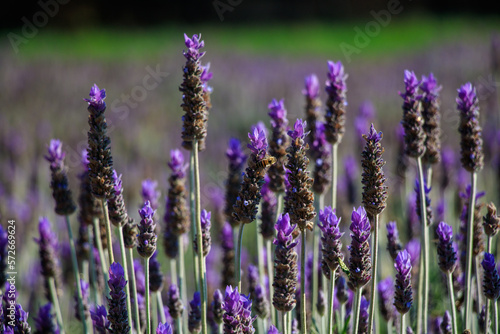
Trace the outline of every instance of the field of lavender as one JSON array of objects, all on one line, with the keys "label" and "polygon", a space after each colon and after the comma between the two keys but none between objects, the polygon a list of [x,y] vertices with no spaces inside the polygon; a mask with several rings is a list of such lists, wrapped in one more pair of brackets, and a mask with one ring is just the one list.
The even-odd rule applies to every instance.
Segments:
[{"label": "field of lavender", "polygon": [[[223,34],[215,28],[199,29],[203,35],[184,35],[176,29],[166,30],[164,46],[158,46],[158,36],[139,35],[108,45],[120,32],[93,38],[92,33],[75,38],[73,50],[66,48],[67,36],[43,32],[14,54],[9,44],[0,45],[2,112],[0,116],[0,290],[3,294],[0,316],[0,333],[297,333],[466,333],[499,333],[498,308],[500,286],[497,232],[500,224],[495,205],[500,203],[500,117],[497,91],[500,78],[500,38],[490,28],[461,29],[415,28],[413,44],[390,29],[360,47],[356,36],[343,31],[330,49],[324,27],[315,25],[310,33],[316,37],[300,44],[303,35],[272,28],[267,39],[239,31]],[[346,53],[346,44],[356,47],[359,52]],[[422,38],[431,31],[439,37]],[[125,46],[137,41],[138,49]]]}]

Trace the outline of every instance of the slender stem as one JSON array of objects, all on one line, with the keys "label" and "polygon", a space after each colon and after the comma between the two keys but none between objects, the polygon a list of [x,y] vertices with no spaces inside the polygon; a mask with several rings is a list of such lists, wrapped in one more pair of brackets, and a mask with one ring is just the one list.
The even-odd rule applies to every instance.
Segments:
[{"label": "slender stem", "polygon": [[68,232],[70,247],[72,262],[72,266],[75,277],[77,292],[78,302],[78,306],[84,333],[87,333],[88,329],[87,328],[87,324],[85,320],[85,317],[83,305],[83,298],[82,294],[80,277],[76,253],[74,240],[70,222],[68,214],[65,217]]},{"label": "slender stem", "polygon": [[[176,284],[177,278],[178,278],[176,266],[176,259],[170,259],[170,270],[171,280],[172,284]],[[180,292],[180,289],[179,290]]]},{"label": "slender stem", "polygon": [[369,334],[373,333],[374,318],[376,301],[377,281],[377,272],[378,250],[378,242],[379,236],[378,238],[379,222],[379,215],[377,214],[374,218],[374,231],[373,236],[374,236],[372,248],[373,250],[372,278],[371,287],[371,294],[369,312],[369,321],[368,332]]},{"label": "slender stem", "polygon": [[[472,271],[473,239],[473,223],[475,206],[476,188],[476,184],[477,176],[475,172],[471,172],[471,191],[469,201],[468,213],[467,228],[467,247],[466,270],[466,282],[465,291],[471,292]],[[471,301],[472,293],[465,293],[465,328],[470,328],[472,318],[471,311]]]},{"label": "slender stem", "polygon": [[159,309],[156,296],[156,292],[152,292],[153,295],[151,299],[150,297],[151,309],[151,325],[152,331],[155,331],[155,327],[156,329],[158,325],[158,311]]},{"label": "slender stem", "polygon": [[[101,267],[101,270],[104,276],[105,280],[105,282],[107,282],[109,274],[108,273],[108,268],[106,264],[106,257],[105,257],[102,245],[99,224],[99,219],[95,217],[93,219],[93,223],[94,237],[97,244],[97,247],[99,255]],[[109,288],[108,284],[104,284],[105,286],[105,295],[108,296],[109,294]]]},{"label": "slender stem", "polygon": [[482,304],[483,306],[482,298],[483,296],[480,276],[481,278],[481,267],[479,259],[479,255],[475,257],[474,256],[475,268],[475,272],[476,280],[475,278],[476,283],[477,299],[477,308],[476,313],[480,315]]},{"label": "slender stem", "polygon": [[287,316],[287,312],[283,312],[282,318],[283,320],[283,325],[282,323],[283,329],[282,327],[283,333],[283,334],[287,334],[288,332],[288,325]]},{"label": "slender stem", "polygon": [[149,279],[150,281],[149,274],[149,258],[144,258],[145,280],[145,296],[146,318],[146,334],[151,334],[151,323],[150,304],[150,294]]},{"label": "slender stem", "polygon": [[177,331],[174,333],[180,334],[184,333],[183,332],[182,317],[178,317],[177,319],[176,317],[176,323]]},{"label": "slender stem", "polygon": [[[56,317],[57,323],[61,331],[61,333],[64,333],[64,328],[62,316],[58,298],[56,286],[54,277],[49,277],[48,280],[50,292],[51,300],[54,306]],[[83,323],[85,320],[85,318],[81,318]]]},{"label": "slender stem", "polygon": [[491,304],[489,299],[487,297],[486,301],[485,316],[485,327],[484,334],[488,334],[490,327],[490,320],[489,322],[490,314],[490,308]]},{"label": "slender stem", "polygon": [[338,145],[337,143],[332,145],[332,209],[336,208],[337,190],[337,171],[338,163],[337,165],[338,155]]},{"label": "slender stem", "polygon": [[112,239],[111,224],[110,224],[108,208],[107,201],[105,198],[101,199],[101,200],[103,211],[105,222],[106,232],[106,236],[108,245],[108,249],[109,263],[110,265],[115,262],[114,259],[112,243]]},{"label": "slender stem", "polygon": [[[119,234],[120,248],[122,263],[123,261],[124,277],[126,282],[129,282],[128,271],[128,266],[126,256],[126,250],[124,241],[123,230],[123,226],[119,226],[118,228]],[[126,296],[127,310],[129,326],[132,326],[132,313],[131,302],[130,293],[128,289],[126,289]]]},{"label": "slender stem", "polygon": [[487,252],[491,254],[492,254],[492,236],[488,236],[487,241]]},{"label": "slender stem", "polygon": [[277,200],[277,206],[276,213],[276,217],[278,217],[281,212],[282,214],[283,206],[283,193],[281,192],[276,194]]},{"label": "slender stem", "polygon": [[429,286],[429,230],[427,224],[427,215],[425,193],[425,183],[423,174],[422,163],[420,156],[417,160],[417,164],[419,180],[420,196],[420,202],[421,224],[423,241],[422,245],[423,249],[423,271],[424,275],[423,284],[423,302],[422,325],[423,333],[428,333],[428,320],[428,308]]},{"label": "slender stem", "polygon": [[[138,333],[143,333],[141,332],[140,323],[140,319],[138,303],[137,296],[136,280],[134,267],[133,262],[133,248],[129,248],[127,254],[127,261],[131,264],[130,273],[130,281],[131,283],[130,288],[132,293],[132,297],[134,300],[134,321],[137,334]],[[132,323],[130,326],[132,327]]]},{"label": "slender stem", "polygon": [[[316,225],[313,230],[313,241],[312,245],[313,249],[312,279],[312,315],[313,319],[318,320],[318,314],[316,304],[317,306],[319,284],[318,283],[318,270],[319,248],[319,229]],[[315,212],[319,213],[320,209],[319,202],[319,197],[323,195],[317,193],[314,199]]]},{"label": "slender stem", "polygon": [[493,313],[494,321],[494,329],[495,333],[500,333],[500,328],[498,318],[498,299],[496,302],[495,300],[493,304],[494,310],[494,315]]},{"label": "slender stem", "polygon": [[[191,236],[191,240],[195,240],[197,232],[196,212],[195,199],[195,164],[194,157],[195,153],[194,148],[191,150],[190,163],[190,168],[189,166],[190,174],[190,203],[191,225],[191,231],[190,229]],[[197,251],[196,253],[193,248],[192,254],[193,254],[194,271],[195,279],[196,291],[200,291],[200,278],[199,267],[195,264],[199,263]]]},{"label": "slender stem", "polygon": [[90,283],[92,288],[94,304],[96,305],[100,305],[101,304],[100,297],[98,291],[97,284],[96,271],[96,267],[94,255],[94,251],[92,230],[89,225],[88,232],[88,240],[90,246],[89,259]]},{"label": "slender stem", "polygon": [[276,311],[272,303],[274,292],[274,288],[272,284],[274,276],[273,271],[273,264],[272,247],[272,243],[271,239],[267,240],[266,241],[266,246],[267,262],[268,282],[269,294],[270,298],[269,299],[271,307],[271,320],[273,324],[276,324]]},{"label": "slender stem", "polygon": [[257,241],[257,255],[258,263],[259,279],[259,283],[263,282],[264,280],[264,262],[263,253],[262,251],[264,247],[263,244],[263,237],[261,233],[259,233],[259,229],[257,224],[255,224],[256,235]]},{"label": "slender stem", "polygon": [[355,294],[354,307],[352,312],[353,316],[353,332],[351,333],[358,333],[359,325],[360,305],[361,300],[362,296],[362,288],[357,288]]},{"label": "slender stem", "polygon": [[340,310],[339,314],[340,314],[339,324],[339,328],[343,328],[342,329],[345,327],[346,315],[346,304],[344,303],[343,302],[340,306]]},{"label": "slender stem", "polygon": [[401,315],[401,319],[400,332],[401,334],[405,334],[406,332],[406,318],[404,313],[402,314]]},{"label": "slender stem", "polygon": [[301,319],[301,329],[302,333],[306,333],[307,323],[307,310],[306,289],[305,280],[306,272],[305,274],[306,260],[306,228],[301,231],[301,270]]},{"label": "slender stem", "polygon": [[206,281],[205,258],[203,255],[203,244],[201,222],[200,183],[199,172],[198,149],[198,141],[194,139],[192,150],[194,157],[193,161],[194,163],[194,172],[195,176],[194,180],[195,202],[195,207],[196,219],[198,252],[200,281],[201,293],[200,292],[201,298],[202,324],[202,334],[208,334],[207,321],[207,290]]},{"label": "slender stem", "polygon": [[335,281],[336,269],[335,271],[331,271],[330,280],[329,292],[330,298],[329,297],[328,316],[328,332],[329,334],[333,334],[334,316],[334,310],[335,290]]},{"label": "slender stem", "polygon": [[424,295],[423,286],[424,271],[423,256],[423,248],[421,247],[420,251],[419,270],[418,281],[417,314],[417,332],[415,333],[421,334],[422,324],[423,302],[423,293]]},{"label": "slender stem", "polygon": [[387,323],[387,333],[389,334],[393,334],[393,323],[392,316]]},{"label": "slender stem", "polygon": [[456,309],[454,294],[453,283],[452,273],[448,271],[447,276],[448,289],[448,293],[450,300],[450,306],[452,319],[453,333],[454,334],[458,334],[457,320]]},{"label": "slender stem", "polygon": [[186,275],[185,271],[184,254],[184,246],[183,237],[179,235],[178,240],[180,250],[178,260],[177,258],[179,265],[179,269],[178,284],[181,302],[182,300],[184,304],[184,299],[187,294],[186,291],[185,279]]},{"label": "slender stem", "polygon": [[236,276],[236,280],[238,288],[238,290],[241,294],[241,257],[242,241],[244,228],[245,224],[241,223],[240,224],[238,235],[238,240],[236,258],[236,273],[235,271]]},{"label": "slender stem", "polygon": [[83,259],[82,262],[82,270],[83,280],[87,282],[90,282],[89,277],[89,263],[88,259]]},{"label": "slender stem", "polygon": [[164,324],[166,323],[166,318],[164,310],[164,306],[163,301],[161,295],[161,290],[155,292],[156,296],[158,311],[160,315],[161,323]]}]

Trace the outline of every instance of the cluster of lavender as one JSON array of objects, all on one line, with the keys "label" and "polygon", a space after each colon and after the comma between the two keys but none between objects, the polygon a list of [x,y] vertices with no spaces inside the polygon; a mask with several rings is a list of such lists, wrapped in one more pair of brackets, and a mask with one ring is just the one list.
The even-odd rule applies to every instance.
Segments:
[{"label": "cluster of lavender", "polygon": [[[164,226],[156,226],[160,196],[156,181],[144,180],[138,225],[129,217],[122,177],[114,170],[104,113],[106,92],[95,84],[91,89],[88,104],[89,117],[88,148],[82,158],[84,172],[79,176],[80,188],[77,237],[73,238],[70,217],[77,209],[69,184],[61,140],[51,140],[46,158],[50,165],[52,194],[55,202],[55,214],[65,217],[69,243],[61,241],[62,233],[55,233],[48,218],[39,218],[37,239],[40,272],[45,290],[45,299],[33,318],[34,333],[60,333],[72,330],[60,302],[69,286],[74,286],[74,321],[80,324],[84,333],[207,333],[241,334],[254,333],[287,334],[314,331],[322,333],[379,333],[383,327],[391,334],[396,327],[402,333],[500,332],[497,301],[500,297],[500,274],[495,258],[496,236],[500,228],[500,218],[493,203],[489,203],[483,217],[484,204],[477,202],[484,194],[476,191],[478,173],[484,166],[482,131],[479,121],[479,101],[474,87],[469,82],[458,89],[457,106],[460,114],[461,166],[471,177],[461,202],[460,228],[447,224],[454,217],[445,210],[445,191],[450,183],[449,171],[452,159],[441,147],[439,84],[432,73],[419,80],[414,72],[405,71],[404,79],[401,153],[407,155],[402,170],[407,173],[410,157],[417,162],[415,193],[406,207],[408,225],[400,236],[398,228],[405,225],[395,221],[384,223],[387,230],[387,254],[394,263],[395,275],[379,281],[383,256],[379,256],[379,221],[387,205],[388,185],[384,171],[382,135],[369,121],[374,113],[370,104],[364,104],[355,124],[362,152],[359,158],[362,175],[351,172],[358,166],[352,155],[345,159],[348,203],[354,205],[359,197],[363,206],[352,209],[349,227],[340,218],[349,211],[336,203],[337,189],[338,147],[346,131],[347,75],[341,62],[328,62],[325,113],[321,114],[320,83],[316,74],[305,78],[305,121],[297,119],[289,129],[284,100],[274,100],[269,104],[272,133],[268,142],[264,126],[255,126],[249,134],[248,157],[238,139],[231,139],[226,153],[229,163],[224,208],[213,214],[202,208],[198,153],[205,148],[211,89],[209,66],[201,65],[204,43],[198,35],[185,38],[183,81],[180,87],[183,112],[182,147],[190,151],[190,163],[185,163],[183,153],[176,148],[170,152],[168,187],[165,205]],[[9,238],[4,228],[0,226],[0,333],[31,333],[28,314],[20,305],[15,287],[7,281]],[[257,220],[261,221],[255,237],[259,265],[249,264],[243,243],[249,239],[243,228]],[[431,206],[433,172],[440,162],[444,171],[441,177],[437,215]],[[438,300],[429,282],[436,265],[442,273],[445,301]],[[165,278],[161,267],[165,262],[156,243],[160,231],[163,235],[163,249],[170,265],[170,279]],[[429,319],[430,308],[438,304],[446,312],[434,322]],[[214,262],[219,259],[222,264],[220,286],[214,283]],[[65,258],[70,259],[74,278],[63,271]],[[312,231],[312,254],[308,255],[307,231]],[[212,241],[211,226],[220,233],[219,243]],[[165,303],[161,288],[169,281]],[[362,185],[361,196],[356,196],[358,177]],[[331,190],[332,205],[323,205]],[[374,319],[378,311],[384,321],[378,324]],[[190,232],[192,243],[185,243],[184,236]],[[349,229],[350,245],[344,250]],[[430,231],[435,231],[435,242],[431,242]]]}]

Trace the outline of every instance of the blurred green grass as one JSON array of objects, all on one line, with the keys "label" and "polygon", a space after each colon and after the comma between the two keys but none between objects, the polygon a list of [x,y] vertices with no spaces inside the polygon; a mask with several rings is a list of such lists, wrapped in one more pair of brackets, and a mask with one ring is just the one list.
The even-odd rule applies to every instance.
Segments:
[{"label": "blurred green grass", "polygon": [[[251,54],[277,54],[298,57],[341,53],[340,43],[346,43],[355,46],[354,39],[356,35],[355,27],[365,30],[366,23],[375,20],[370,16],[365,20],[324,23],[312,22],[288,23],[284,24],[236,25],[222,22],[210,25],[176,25],[136,29],[120,28],[85,28],[67,32],[42,28],[37,36],[24,45],[20,46],[19,56],[28,60],[35,58],[90,59],[99,60],[126,59],[147,59],[161,55],[169,50],[178,48],[179,38],[183,32],[190,34],[202,32],[205,40],[210,46],[224,52],[236,51]],[[477,36],[489,36],[490,31],[500,29],[500,20],[495,17],[434,17],[422,14],[417,16],[405,17],[394,16],[386,27],[381,27],[379,34],[371,38],[368,46],[364,47],[360,57],[375,57],[398,52],[409,52],[422,49],[432,44],[459,41],[477,41]]]}]

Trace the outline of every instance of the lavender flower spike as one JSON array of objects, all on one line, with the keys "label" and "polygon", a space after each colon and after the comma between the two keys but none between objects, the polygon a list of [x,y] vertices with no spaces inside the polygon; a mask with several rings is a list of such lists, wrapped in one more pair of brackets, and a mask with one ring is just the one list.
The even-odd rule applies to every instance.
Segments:
[{"label": "lavender flower spike", "polygon": [[[202,210],[201,214],[202,242],[203,252],[203,256],[206,257],[210,251],[211,245],[211,237],[210,233],[211,221],[211,213],[205,210]],[[196,254],[198,250],[197,238],[195,238],[194,247]]]},{"label": "lavender flower spike", "polygon": [[[46,291],[46,295],[48,300],[54,303],[53,298],[57,298],[58,292],[60,285],[60,270],[58,252],[58,248],[59,248],[56,235],[53,232],[50,226],[50,221],[45,217],[41,217],[39,221],[38,230],[39,230],[40,238],[35,240],[39,246],[39,254],[41,265],[41,273],[44,279],[44,283]],[[54,279],[56,290],[56,296],[51,296],[50,291],[49,281],[50,277]]]},{"label": "lavender flower spike", "polygon": [[405,151],[408,156],[416,158],[421,157],[425,151],[425,133],[423,129],[424,121],[421,113],[419,101],[417,94],[418,88],[420,84],[414,72],[411,72],[405,69],[405,76],[404,80],[405,86],[405,91],[399,94],[403,99],[403,116],[402,123],[404,130],[405,138],[405,144],[406,146]]},{"label": "lavender flower spike", "polygon": [[102,306],[97,305],[95,309],[90,311],[94,330],[97,334],[108,334],[110,331],[110,322],[107,317],[107,312],[106,307],[102,305]]},{"label": "lavender flower spike", "polygon": [[396,278],[394,304],[396,308],[400,314],[406,314],[410,309],[412,305],[413,300],[412,296],[411,275],[412,266],[411,265],[411,259],[409,254],[405,249],[398,254],[394,265],[397,271]]},{"label": "lavender flower spike", "polygon": [[187,232],[190,227],[189,215],[186,203],[187,195],[187,191],[185,186],[186,170],[189,165],[184,163],[184,157],[181,151],[176,149],[170,151],[170,159],[168,165],[172,172],[168,180],[169,184],[164,221],[166,225],[164,235],[168,237],[164,239],[165,251],[171,250],[167,253],[178,253],[172,251],[172,244],[170,241],[169,236],[179,236]]},{"label": "lavender flower spike", "polygon": [[425,145],[426,149],[423,158],[424,163],[429,164],[434,164],[440,161],[441,148],[440,135],[441,135],[440,120],[441,116],[439,111],[440,105],[439,98],[439,92],[442,87],[437,84],[437,81],[431,72],[428,77],[422,76],[420,87],[423,93],[421,97],[422,107],[422,114],[424,121],[423,129],[426,135]]},{"label": "lavender flower spike", "polygon": [[494,256],[491,254],[486,252],[484,255],[484,258],[481,264],[482,264],[484,270],[483,285],[483,292],[486,297],[494,302],[496,302],[500,296],[500,277],[498,271],[496,267]]},{"label": "lavender flower spike", "polygon": [[122,177],[121,173],[118,177],[116,170],[113,170],[113,181],[115,196],[108,200],[109,214],[110,221],[113,225],[118,227],[125,225],[128,221],[128,214],[124,202],[123,194]]},{"label": "lavender flower spike", "polygon": [[436,229],[439,240],[437,248],[439,268],[445,273],[452,273],[455,268],[457,258],[455,250],[453,246],[453,231],[451,226],[441,221]]},{"label": "lavender flower spike", "polygon": [[401,251],[402,247],[399,237],[399,233],[397,227],[397,225],[395,221],[391,222],[389,222],[386,226],[387,230],[387,234],[388,244],[387,248],[392,259],[395,260],[399,252]]},{"label": "lavender flower spike", "polygon": [[126,334],[130,332],[130,327],[128,321],[128,314],[126,301],[127,287],[126,289],[127,282],[125,279],[125,275],[123,267],[119,263],[115,262],[110,265],[108,285],[110,289],[110,297],[108,297],[108,303],[109,313],[108,318],[111,324],[112,329],[111,333],[122,334]]},{"label": "lavender flower spike", "polygon": [[370,223],[365,210],[362,206],[357,209],[353,210],[351,217],[352,222],[350,226],[352,242],[349,248],[350,252],[349,271],[350,269],[349,286],[353,290],[361,288],[369,282],[371,278],[371,262],[370,249],[368,241],[370,236]]},{"label": "lavender flower spike", "polygon": [[190,307],[191,309],[189,313],[188,322],[188,328],[190,333],[200,333],[202,328],[201,319],[201,299],[200,294],[198,291],[194,293],[193,300],[190,301]]},{"label": "lavender flower spike", "polygon": [[347,105],[346,98],[347,87],[345,82],[348,76],[344,72],[344,68],[340,60],[336,63],[332,61],[328,61],[328,71],[327,75],[328,79],[326,82],[326,91],[328,94],[328,99],[326,103],[325,128],[326,137],[329,143],[333,144],[337,144],[341,142],[345,129],[345,106]]},{"label": "lavender flower spike", "polygon": [[241,323],[240,318],[243,308],[237,288],[233,289],[231,286],[227,286],[226,288],[223,307],[224,307],[223,326],[224,334],[242,334],[242,327]]},{"label": "lavender flower spike", "polygon": [[395,309],[393,305],[394,291],[394,282],[391,276],[386,278],[387,279],[382,280],[378,283],[379,303],[380,311],[384,320],[388,322],[390,320],[395,318]]},{"label": "lavender flower spike", "polygon": [[277,100],[273,99],[271,103],[267,106],[270,110],[269,115],[271,117],[272,133],[272,138],[269,144],[269,154],[275,158],[277,162],[270,166],[268,173],[270,180],[269,186],[272,191],[279,194],[285,190],[285,170],[283,166],[285,161],[286,151],[289,141],[287,135],[286,136],[288,122],[287,117],[287,112],[285,108],[283,99],[278,102]]},{"label": "lavender flower spike", "polygon": [[[320,117],[320,110],[321,102],[319,96],[319,89],[320,91],[319,80],[315,74],[311,74],[305,78],[305,87],[302,92],[305,97],[306,102],[305,111],[306,119],[308,126],[307,130],[310,134],[307,142],[311,148],[316,137],[316,125]],[[314,159],[313,154],[314,152],[312,150],[308,153],[312,159]]]},{"label": "lavender flower spike", "polygon": [[331,271],[337,271],[339,264],[338,259],[343,260],[344,256],[342,252],[342,244],[340,238],[344,235],[340,231],[339,227],[340,219],[335,215],[335,211],[328,205],[324,210],[320,211],[319,218],[321,225],[319,225],[322,232],[321,240],[324,264],[325,262]]},{"label": "lavender flower spike", "polygon": [[478,100],[475,89],[471,83],[467,83],[458,90],[457,108],[460,112],[460,119],[459,132],[461,135],[461,160],[463,168],[470,172],[476,172],[482,169],[484,156],[483,149],[482,130],[479,121],[479,111]]},{"label": "lavender flower spike", "polygon": [[50,302],[40,307],[37,315],[34,319],[35,323],[36,333],[44,333],[59,334],[60,330],[54,321],[52,314],[52,305]]},{"label": "lavender flower spike", "polygon": [[[313,191],[317,194],[324,194],[327,189],[329,188],[331,180],[331,175],[330,171],[331,165],[331,147],[327,142],[325,132],[325,124],[317,120],[313,130],[311,126],[307,128],[311,130],[311,134],[307,136],[310,148],[309,152],[311,158],[315,163],[313,174]],[[309,119],[306,123],[309,124]]]},{"label": "lavender flower spike", "polygon": [[168,291],[167,305],[171,316],[173,319],[177,319],[182,316],[183,311],[184,309],[180,295],[177,285],[173,284],[171,284]]},{"label": "lavender flower spike", "polygon": [[215,322],[218,324],[222,323],[224,310],[223,307],[223,300],[224,302],[223,296],[220,290],[218,288],[216,291],[215,289],[213,296],[213,300],[211,306]]},{"label": "lavender flower spike", "polygon": [[97,111],[102,111],[106,108],[106,104],[104,101],[105,97],[106,99],[106,94],[105,89],[99,89],[99,88],[95,83],[91,88],[89,95],[90,98],[88,99],[85,98],[84,100]]},{"label": "lavender flower spike", "polygon": [[231,226],[238,227],[239,222],[232,216],[233,206],[236,203],[243,177],[242,174],[247,157],[243,151],[240,140],[231,137],[226,152],[226,156],[229,162],[228,171],[228,178],[226,184],[226,199],[225,214]]},{"label": "lavender flower spike", "polygon": [[159,206],[159,200],[161,195],[160,191],[157,190],[158,182],[154,180],[148,179],[147,179],[142,182],[142,194],[143,202],[149,201],[153,210],[157,210]]},{"label": "lavender flower spike", "polygon": [[153,218],[156,211],[152,209],[149,200],[144,205],[142,209],[138,210],[141,217],[141,221],[139,224],[139,230],[137,252],[138,250],[139,255],[145,258],[150,258],[153,254],[156,249],[156,245],[157,237],[155,233],[156,224]]},{"label": "lavender flower spike", "polygon": [[156,330],[156,334],[172,334],[174,333],[170,324],[166,323],[165,324],[159,323],[157,328]]},{"label": "lavender flower spike", "polygon": [[280,311],[287,312],[292,310],[296,303],[295,295],[297,283],[298,270],[297,265],[297,259],[298,255],[295,251],[295,247],[297,243],[293,238],[293,233],[295,226],[290,225],[290,219],[289,214],[279,216],[275,227],[277,231],[277,236],[273,243],[276,245],[275,254],[275,266],[273,288],[274,286],[273,305]]}]

